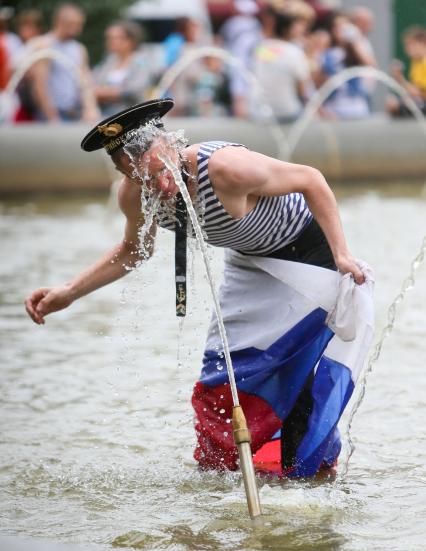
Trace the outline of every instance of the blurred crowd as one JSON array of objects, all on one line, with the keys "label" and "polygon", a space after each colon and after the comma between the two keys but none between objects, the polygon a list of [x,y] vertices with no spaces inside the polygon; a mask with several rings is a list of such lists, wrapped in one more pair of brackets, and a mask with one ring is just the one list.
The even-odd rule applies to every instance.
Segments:
[{"label": "blurred crowd", "polygon": [[[11,122],[43,121],[48,122],[93,121],[160,94],[172,96],[176,102],[175,116],[217,116],[256,117],[266,104],[279,122],[294,122],[302,113],[305,105],[317,90],[330,78],[351,67],[377,67],[377,59],[369,37],[375,23],[373,12],[364,6],[354,7],[349,14],[328,9],[318,0],[234,0],[232,9],[227,18],[209,29],[197,20],[187,17],[176,20],[174,28],[161,43],[155,45],[144,41],[142,28],[137,22],[125,20],[116,21],[105,29],[105,57],[98,65],[91,68],[87,51],[79,39],[85,23],[85,15],[79,6],[69,3],[58,6],[47,28],[40,10],[25,10],[14,14],[9,8],[0,8],[0,91],[7,91],[14,71],[23,72],[14,93],[9,98],[7,119]],[[402,39],[409,66],[405,69],[401,62],[394,61],[390,70],[391,75],[405,90],[421,110],[426,114],[426,28],[418,26],[407,29]],[[319,116],[332,119],[361,119],[371,116],[375,79],[367,75],[353,77],[339,85],[323,104]],[[192,59],[166,90],[161,90],[162,76],[177,63],[205,45],[219,47],[230,54],[229,60],[210,55]],[[385,105],[389,115],[397,117],[409,116],[410,112],[397,96],[389,95]],[[255,76],[261,95],[248,77],[249,72]]]}]

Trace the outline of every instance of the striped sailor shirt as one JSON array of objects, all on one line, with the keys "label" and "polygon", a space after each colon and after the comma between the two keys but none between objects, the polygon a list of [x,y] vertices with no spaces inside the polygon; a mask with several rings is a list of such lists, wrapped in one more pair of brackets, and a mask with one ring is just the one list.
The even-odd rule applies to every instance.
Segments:
[{"label": "striped sailor shirt", "polygon": [[[216,195],[208,173],[208,165],[211,155],[216,151],[227,146],[244,147],[240,144],[220,141],[203,142],[199,148],[197,160],[198,168],[198,203],[197,208],[198,214],[206,240],[210,245],[233,249],[246,254],[263,256],[280,249],[295,240],[312,219],[312,215],[301,193],[292,193],[280,196],[260,197],[255,207],[242,218],[236,219],[229,215],[222,205]],[[160,209],[157,213],[157,222],[159,226],[174,231],[175,223],[170,214],[170,210]]]}]

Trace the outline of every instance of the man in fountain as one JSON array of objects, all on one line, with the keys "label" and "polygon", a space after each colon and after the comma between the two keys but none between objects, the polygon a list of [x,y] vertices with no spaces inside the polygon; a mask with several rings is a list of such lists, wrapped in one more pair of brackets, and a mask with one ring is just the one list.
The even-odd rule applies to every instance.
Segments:
[{"label": "man in fountain", "polygon": [[[371,312],[363,313],[371,292],[371,278],[368,267],[353,258],[345,241],[335,198],[321,173],[314,168],[280,161],[249,150],[243,145],[218,141],[185,146],[181,133],[165,132],[161,118],[174,106],[171,99],[146,102],[102,121],[82,140],[82,149],[90,152],[104,147],[112,161],[124,177],[118,193],[119,205],[126,218],[123,241],[67,284],[35,290],[26,301],[27,312],[36,324],[44,324],[47,315],[67,307],[77,299],[121,277],[152,254],[157,225],[176,232],[177,314],[183,314],[186,306],[185,238],[192,233],[182,200],[186,188],[200,221],[208,244],[226,249],[224,278],[220,299],[239,395],[252,435],[252,449],[257,467],[276,474],[295,477],[310,476],[335,464],[341,448],[337,424],[352,391],[371,337]],[[233,404],[215,315],[209,330],[201,377],[195,385],[192,402],[195,412],[197,443],[195,457],[202,468],[238,469],[238,456],[229,427]]]}]

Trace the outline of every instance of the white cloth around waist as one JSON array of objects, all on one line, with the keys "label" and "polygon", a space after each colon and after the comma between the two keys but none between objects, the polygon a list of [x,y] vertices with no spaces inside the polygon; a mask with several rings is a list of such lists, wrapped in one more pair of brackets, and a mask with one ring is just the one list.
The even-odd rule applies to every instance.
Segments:
[{"label": "white cloth around waist", "polygon": [[[337,272],[316,266],[272,258],[243,255],[232,250],[227,250],[225,254],[224,280],[220,291],[221,308],[231,351],[254,347],[264,351],[290,329],[315,309],[320,308],[327,312],[326,324],[336,334],[326,349],[326,354],[351,369],[355,380],[362,367],[362,361],[373,337],[374,319],[373,297],[374,279],[372,270],[365,262],[357,261],[366,279],[364,284],[358,286],[350,274],[343,275]],[[207,349],[222,348],[215,314],[213,317],[207,340]]]}]

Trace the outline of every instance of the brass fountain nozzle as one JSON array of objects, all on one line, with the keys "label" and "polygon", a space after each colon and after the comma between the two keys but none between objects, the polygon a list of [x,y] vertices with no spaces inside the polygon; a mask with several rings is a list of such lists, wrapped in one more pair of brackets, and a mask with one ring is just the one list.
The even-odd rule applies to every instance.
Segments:
[{"label": "brass fountain nozzle", "polygon": [[245,442],[251,443],[251,435],[247,425],[246,419],[243,411],[241,406],[239,405],[233,407],[233,415],[232,420],[234,439],[235,443],[238,445]]},{"label": "brass fountain nozzle", "polygon": [[234,440],[239,450],[240,466],[242,472],[247,498],[249,513],[252,519],[254,519],[262,514],[256,481],[250,445],[251,441],[251,436],[249,431],[244,413],[240,405],[233,407],[233,415],[232,419]]}]

